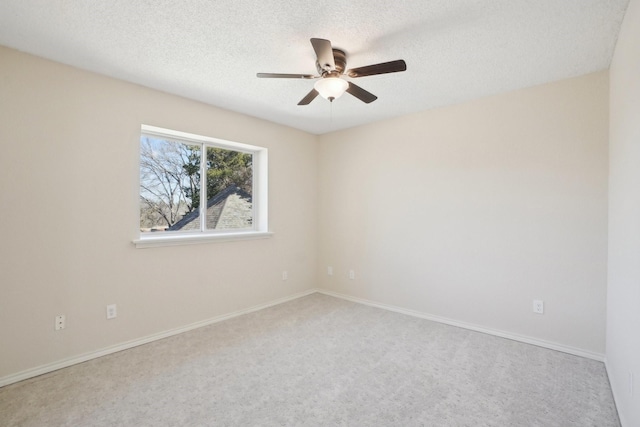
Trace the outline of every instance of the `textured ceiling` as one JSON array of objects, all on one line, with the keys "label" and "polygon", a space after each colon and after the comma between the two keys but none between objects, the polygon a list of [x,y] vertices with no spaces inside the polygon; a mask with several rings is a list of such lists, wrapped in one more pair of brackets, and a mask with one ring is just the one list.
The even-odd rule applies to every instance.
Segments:
[{"label": "textured ceiling", "polygon": [[[628,0],[353,0],[336,2],[277,0],[245,1],[177,0],[1,0],[0,5],[0,44],[25,52],[318,134],[498,93],[598,71],[608,68]],[[407,72],[359,78],[353,82],[378,96],[378,100],[368,105],[346,94],[332,104],[319,97],[308,106],[295,105],[313,87],[314,80],[257,79],[256,72],[316,74],[314,53],[309,38],[325,38],[348,53],[347,69],[401,58],[407,62]]]}]

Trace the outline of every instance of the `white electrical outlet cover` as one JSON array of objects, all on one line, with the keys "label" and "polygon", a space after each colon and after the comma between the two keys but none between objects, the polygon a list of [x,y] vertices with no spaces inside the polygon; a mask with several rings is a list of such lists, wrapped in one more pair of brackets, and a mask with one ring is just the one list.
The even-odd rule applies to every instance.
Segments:
[{"label": "white electrical outlet cover", "polygon": [[65,325],[66,321],[65,315],[57,315],[55,321],[55,330],[60,330],[65,329]]},{"label": "white electrical outlet cover", "polygon": [[533,303],[533,312],[539,314],[543,314],[544,312],[544,302],[541,300],[534,300]]},{"label": "white electrical outlet cover", "polygon": [[117,308],[116,304],[111,304],[106,307],[106,313],[107,319],[112,319],[117,317]]}]

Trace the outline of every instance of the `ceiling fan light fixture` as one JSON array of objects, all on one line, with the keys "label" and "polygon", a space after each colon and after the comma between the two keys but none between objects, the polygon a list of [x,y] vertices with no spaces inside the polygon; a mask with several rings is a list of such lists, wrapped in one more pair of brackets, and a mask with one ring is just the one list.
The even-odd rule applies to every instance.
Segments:
[{"label": "ceiling fan light fixture", "polygon": [[348,82],[338,77],[326,77],[317,81],[314,85],[315,90],[319,93],[322,97],[331,101],[340,97],[347,90],[349,86]]}]

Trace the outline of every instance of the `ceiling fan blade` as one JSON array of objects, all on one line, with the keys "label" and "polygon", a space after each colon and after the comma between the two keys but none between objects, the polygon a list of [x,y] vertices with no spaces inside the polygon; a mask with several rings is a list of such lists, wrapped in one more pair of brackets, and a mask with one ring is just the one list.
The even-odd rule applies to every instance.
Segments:
[{"label": "ceiling fan blade", "polygon": [[332,46],[329,40],[315,38],[311,38],[310,40],[316,54],[318,62],[321,68],[327,71],[331,71],[335,70],[335,63]]},{"label": "ceiling fan blade", "polygon": [[319,94],[319,92],[314,89],[313,89],[296,105],[307,105],[316,98]]},{"label": "ceiling fan blade", "polygon": [[270,73],[257,73],[257,77],[260,78],[287,78],[308,79],[312,79],[320,77],[318,76],[311,75],[305,74],[292,74]]},{"label": "ceiling fan blade", "polygon": [[354,78],[382,74],[398,72],[404,71],[407,69],[406,64],[404,60],[395,60],[397,61],[392,61],[378,64],[361,67],[348,70],[345,74]]},{"label": "ceiling fan blade", "polygon": [[355,97],[368,104],[376,100],[378,97],[360,87],[348,81],[349,85],[346,91]]}]

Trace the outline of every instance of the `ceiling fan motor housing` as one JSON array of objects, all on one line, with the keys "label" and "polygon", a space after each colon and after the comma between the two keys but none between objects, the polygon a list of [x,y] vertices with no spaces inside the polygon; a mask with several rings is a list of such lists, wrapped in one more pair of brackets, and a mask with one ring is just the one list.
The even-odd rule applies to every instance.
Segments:
[{"label": "ceiling fan motor housing", "polygon": [[333,53],[335,65],[335,71],[330,70],[326,69],[329,68],[326,64],[324,65],[320,64],[316,59],[316,66],[319,74],[323,76],[328,73],[333,76],[337,76],[343,74],[346,68],[346,53],[340,49],[332,48]]}]

